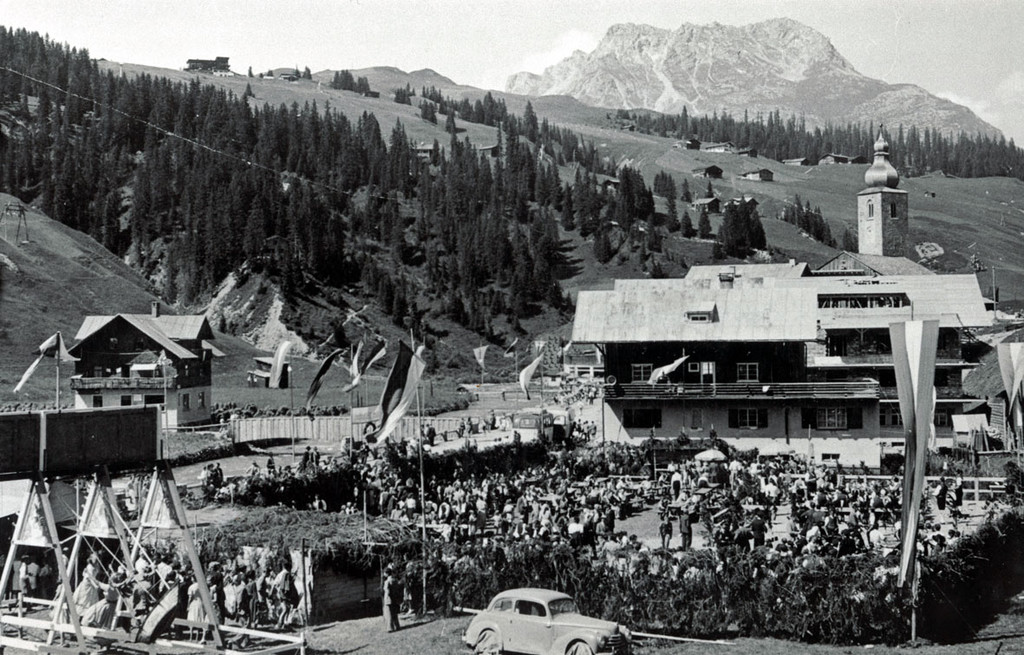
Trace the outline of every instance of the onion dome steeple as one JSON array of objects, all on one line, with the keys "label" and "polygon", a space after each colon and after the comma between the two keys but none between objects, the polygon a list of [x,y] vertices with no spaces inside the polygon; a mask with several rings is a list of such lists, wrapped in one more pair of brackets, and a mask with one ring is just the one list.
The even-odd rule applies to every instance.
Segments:
[{"label": "onion dome steeple", "polygon": [[874,145],[874,161],[865,174],[864,179],[867,187],[886,187],[895,189],[899,183],[899,174],[889,161],[889,145],[882,135],[882,127],[880,124],[877,139]]}]

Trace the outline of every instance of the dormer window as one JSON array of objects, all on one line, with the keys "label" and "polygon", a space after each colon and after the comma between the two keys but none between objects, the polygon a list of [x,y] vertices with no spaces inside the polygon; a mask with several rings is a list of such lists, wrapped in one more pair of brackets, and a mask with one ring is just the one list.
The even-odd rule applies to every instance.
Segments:
[{"label": "dormer window", "polygon": [[686,310],[685,315],[688,322],[700,322],[705,323],[714,322],[717,316],[716,305],[711,301],[706,303],[701,303]]}]

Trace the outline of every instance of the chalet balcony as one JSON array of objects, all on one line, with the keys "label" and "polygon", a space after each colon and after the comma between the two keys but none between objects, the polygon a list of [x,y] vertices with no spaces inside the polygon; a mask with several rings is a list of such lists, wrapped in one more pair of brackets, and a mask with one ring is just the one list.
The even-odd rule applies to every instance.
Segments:
[{"label": "chalet balcony", "polygon": [[85,377],[75,376],[70,379],[71,389],[75,391],[93,391],[112,390],[159,391],[210,385],[210,380],[195,376],[187,377],[181,376],[159,377]]},{"label": "chalet balcony", "polygon": [[[893,366],[893,359],[891,354],[872,354],[837,356],[831,356],[818,353],[816,354],[808,353],[807,360],[807,366],[811,368],[839,368],[858,367],[873,368]],[[963,360],[958,353],[947,353],[939,352],[936,361],[936,366],[972,366],[972,364]]]},{"label": "chalet balcony", "polygon": [[[971,397],[963,391],[962,387],[956,386],[939,386],[935,387],[937,400],[962,400],[966,402],[976,399]],[[896,386],[881,386],[879,389],[879,398],[882,400],[898,400],[898,391]]]},{"label": "chalet balcony", "polygon": [[750,382],[706,384],[663,384],[629,383],[604,386],[605,399],[649,400],[700,399],[741,399],[745,400],[768,399],[863,399],[870,400],[879,398],[879,385],[874,381],[845,381],[841,382],[792,382],[784,383]]}]

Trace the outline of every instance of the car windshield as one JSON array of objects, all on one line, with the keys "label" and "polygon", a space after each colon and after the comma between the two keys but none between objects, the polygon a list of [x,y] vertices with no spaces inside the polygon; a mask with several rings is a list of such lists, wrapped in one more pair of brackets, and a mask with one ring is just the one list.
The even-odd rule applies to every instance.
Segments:
[{"label": "car windshield", "polygon": [[552,600],[549,604],[549,609],[552,616],[565,613],[579,613],[574,601],[570,598]]}]

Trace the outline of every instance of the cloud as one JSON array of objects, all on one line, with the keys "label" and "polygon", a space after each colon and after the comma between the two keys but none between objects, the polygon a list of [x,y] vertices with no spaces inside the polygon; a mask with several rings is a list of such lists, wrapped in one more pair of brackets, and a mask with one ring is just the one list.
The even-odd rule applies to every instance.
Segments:
[{"label": "cloud", "polygon": [[550,49],[543,52],[539,52],[526,56],[519,65],[516,72],[525,71],[541,73],[548,67],[559,62],[573,54],[577,50],[588,52],[593,50],[598,45],[600,38],[591,33],[576,29],[571,29],[561,34]]}]

